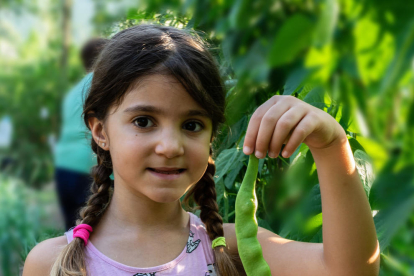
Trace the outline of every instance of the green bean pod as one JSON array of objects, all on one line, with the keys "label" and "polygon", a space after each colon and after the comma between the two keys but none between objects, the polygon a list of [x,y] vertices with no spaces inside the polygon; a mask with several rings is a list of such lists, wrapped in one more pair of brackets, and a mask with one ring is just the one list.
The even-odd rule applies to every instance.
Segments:
[{"label": "green bean pod", "polygon": [[270,268],[263,257],[262,248],[257,238],[258,226],[256,215],[258,201],[256,196],[255,187],[256,179],[258,171],[258,166],[259,160],[253,153],[249,157],[249,161],[246,172],[236,198],[235,207],[235,230],[239,255],[247,276],[271,276]]}]

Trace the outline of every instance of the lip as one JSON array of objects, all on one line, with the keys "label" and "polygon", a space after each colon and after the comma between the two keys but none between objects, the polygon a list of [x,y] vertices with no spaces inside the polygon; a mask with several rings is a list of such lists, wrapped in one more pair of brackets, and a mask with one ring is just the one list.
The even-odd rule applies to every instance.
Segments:
[{"label": "lip", "polygon": [[158,173],[154,171],[153,171],[148,168],[147,170],[153,175],[161,179],[166,180],[173,180],[177,179],[181,176],[187,171],[185,170],[178,174],[166,174]]},{"label": "lip", "polygon": [[171,167],[159,167],[155,168],[151,168],[154,169],[164,171],[174,171],[183,169],[185,168]]}]

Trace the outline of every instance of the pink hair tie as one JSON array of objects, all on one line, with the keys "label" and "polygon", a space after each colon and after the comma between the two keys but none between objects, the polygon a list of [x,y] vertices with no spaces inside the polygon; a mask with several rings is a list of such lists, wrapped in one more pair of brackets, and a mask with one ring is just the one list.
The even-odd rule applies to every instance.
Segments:
[{"label": "pink hair tie", "polygon": [[73,238],[74,238],[78,237],[83,239],[86,247],[87,243],[87,242],[89,238],[90,234],[93,230],[91,226],[87,224],[81,224],[77,226],[76,226],[73,231]]}]

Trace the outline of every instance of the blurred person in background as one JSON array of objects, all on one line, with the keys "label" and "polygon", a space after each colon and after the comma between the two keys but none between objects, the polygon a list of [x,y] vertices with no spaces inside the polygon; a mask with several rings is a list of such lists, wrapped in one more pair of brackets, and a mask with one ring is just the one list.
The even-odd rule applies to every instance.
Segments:
[{"label": "blurred person in background", "polygon": [[80,55],[87,74],[79,83],[66,94],[63,100],[62,111],[62,122],[60,136],[54,153],[56,189],[61,210],[64,217],[65,225],[66,230],[75,225],[76,215],[78,211],[85,203],[89,194],[90,186],[93,180],[90,174],[90,170],[97,162],[89,143],[90,136],[81,116],[83,108],[83,100],[89,90],[93,74],[93,66],[94,62],[107,41],[107,39],[101,38],[94,38],[85,43],[81,50]]}]

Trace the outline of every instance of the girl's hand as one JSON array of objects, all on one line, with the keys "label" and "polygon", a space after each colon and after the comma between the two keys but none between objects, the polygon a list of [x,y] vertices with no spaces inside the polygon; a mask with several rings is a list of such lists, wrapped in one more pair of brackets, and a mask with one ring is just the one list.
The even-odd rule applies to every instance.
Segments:
[{"label": "girl's hand", "polygon": [[244,153],[248,155],[254,152],[257,158],[264,158],[269,150],[269,157],[276,158],[281,150],[282,144],[286,144],[282,156],[286,158],[290,156],[299,147],[302,142],[306,144],[311,150],[315,150],[327,148],[345,136],[346,138],[346,133],[338,122],[331,116],[327,113],[301,100],[289,95],[275,95],[257,108],[250,119],[245,137],[243,148]]}]

